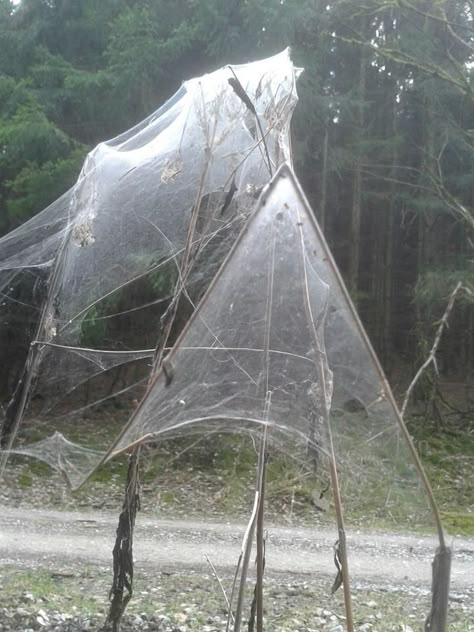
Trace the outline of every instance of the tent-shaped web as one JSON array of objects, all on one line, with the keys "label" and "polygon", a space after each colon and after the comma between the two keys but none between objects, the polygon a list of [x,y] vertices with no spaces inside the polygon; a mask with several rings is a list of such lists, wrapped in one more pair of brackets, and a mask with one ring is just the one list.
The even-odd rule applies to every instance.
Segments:
[{"label": "tent-shaped web", "polygon": [[138,443],[159,437],[194,432],[252,430],[266,424],[274,437],[292,436],[310,447],[323,466],[328,450],[328,428],[332,430],[348,518],[355,521],[363,515],[369,523],[427,527],[430,523],[430,514],[393,397],[312,212],[290,167],[283,165],[263,193],[254,212],[188,324],[151,384],[145,397],[108,453],[106,460]]}]

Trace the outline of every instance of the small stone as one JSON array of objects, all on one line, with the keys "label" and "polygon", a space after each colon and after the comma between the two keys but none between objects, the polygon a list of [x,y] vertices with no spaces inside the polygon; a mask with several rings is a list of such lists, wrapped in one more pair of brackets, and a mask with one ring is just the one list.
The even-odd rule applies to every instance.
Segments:
[{"label": "small stone", "polygon": [[36,620],[39,624],[41,626],[45,626],[49,625],[49,618],[46,616],[41,615],[43,614],[38,614],[36,618]]},{"label": "small stone", "polygon": [[372,600],[370,601],[365,604],[367,607],[374,608],[378,605],[377,604],[375,601]]},{"label": "small stone", "polygon": [[187,621],[188,617],[184,612],[180,612],[182,613],[177,613],[174,615],[176,620],[181,623],[183,623]]},{"label": "small stone", "polygon": [[30,613],[25,608],[19,607],[15,609],[15,611],[17,615],[24,617],[29,616]]},{"label": "small stone", "polygon": [[25,592],[22,597],[22,600],[27,602],[31,602],[35,601],[35,599],[32,593],[26,592]]}]

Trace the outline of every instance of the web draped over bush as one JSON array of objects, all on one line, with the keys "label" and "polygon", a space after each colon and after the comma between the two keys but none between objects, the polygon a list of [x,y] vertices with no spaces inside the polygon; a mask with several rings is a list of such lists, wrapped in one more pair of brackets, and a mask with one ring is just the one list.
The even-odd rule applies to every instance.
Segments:
[{"label": "web draped over bush", "polygon": [[[54,204],[0,241],[1,342],[5,358],[16,355],[33,341],[16,399],[14,417],[47,422],[49,428],[63,429],[111,400],[119,398],[123,404],[140,398],[149,376],[153,355],[163,327],[162,319],[176,293],[185,285],[170,342],[185,322],[237,236],[270,174],[282,161],[290,159],[289,123],[297,100],[295,82],[300,71],[294,68],[287,50],[269,59],[241,66],[228,67],[184,83],[180,90],[154,114],[132,129],[110,141],[101,144],[88,155],[76,185]],[[237,78],[256,112],[250,110],[228,81]],[[15,370],[9,379],[14,384],[20,376]],[[12,446],[17,431],[13,430],[10,440]],[[182,268],[187,257],[186,273]]]},{"label": "web draped over bush", "polygon": [[[8,309],[21,291],[43,301],[36,338],[29,356],[24,381],[31,407],[24,414],[36,420],[48,419],[48,429],[62,430],[111,399],[142,400],[108,451],[98,452],[69,441],[59,432],[32,445],[14,447],[16,452],[37,456],[63,471],[73,487],[80,485],[98,464],[143,442],[187,434],[245,430],[254,433],[266,425],[271,440],[282,445],[289,436],[306,449],[319,476],[328,479],[327,464],[332,433],[341,477],[341,490],[348,515],[395,524],[427,525],[429,515],[412,461],[400,431],[399,418],[390,390],[355,312],[313,214],[289,166],[283,165],[268,185],[272,173],[282,163],[290,160],[289,123],[296,100],[296,72],[287,51],[265,61],[232,68],[257,112],[258,119],[228,82],[234,76],[229,67],[188,83],[154,115],[129,132],[97,148],[87,160],[76,187],[49,209],[2,240],[2,286]],[[160,345],[167,314],[174,301],[180,302],[162,366],[155,371],[155,348]]]}]

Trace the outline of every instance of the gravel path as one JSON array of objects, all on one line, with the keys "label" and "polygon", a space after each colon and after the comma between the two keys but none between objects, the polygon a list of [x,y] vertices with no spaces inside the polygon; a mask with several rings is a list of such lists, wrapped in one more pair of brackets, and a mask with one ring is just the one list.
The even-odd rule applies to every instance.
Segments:
[{"label": "gravel path", "polygon": [[[37,560],[59,565],[85,561],[106,564],[110,559],[117,519],[114,514],[46,511],[4,508],[0,517],[0,554],[4,562],[27,562],[34,565]],[[228,569],[233,568],[238,557],[245,525],[152,519],[139,517],[136,532],[135,557],[142,564],[151,568],[167,569],[184,568],[196,570],[204,568],[207,564],[204,556],[208,555],[217,568]],[[356,577],[379,582],[423,584],[429,587],[431,568],[431,561],[436,545],[436,539],[424,536],[356,532],[347,534],[352,574]],[[324,575],[334,575],[333,548],[336,532],[324,529],[291,528],[277,528],[269,529],[267,549],[267,573],[311,574],[316,571]],[[471,588],[474,569],[474,539],[458,537],[453,540],[453,561],[452,588],[461,590]]]},{"label": "gravel path", "polygon": [[[109,513],[70,512],[2,508],[0,516],[0,586],[6,586],[7,600],[0,598],[0,632],[32,632],[36,630],[66,632],[99,630],[107,607],[107,592],[110,585],[111,559],[117,516]],[[225,628],[225,608],[221,593],[205,559],[207,554],[228,589],[246,525],[207,522],[162,520],[139,515],[135,543],[137,586],[123,628],[124,632],[133,630],[167,632],[222,632]],[[375,632],[390,630],[409,632],[420,630],[429,604],[431,561],[437,541],[425,536],[362,532],[350,532],[348,539],[357,630]],[[333,560],[334,530],[271,527],[268,534],[266,578],[268,621],[265,630],[283,632],[309,632],[318,630],[344,632],[344,621],[341,594],[330,597],[329,590],[335,575]],[[452,613],[454,624],[451,630],[474,630],[469,621],[474,621],[474,587],[472,583],[474,564],[474,539],[457,537],[453,540]],[[46,573],[47,582],[54,583],[53,594],[42,596],[30,591],[30,582],[36,581],[34,573]],[[9,581],[17,573],[32,573],[20,589],[8,590]],[[95,607],[88,613],[88,599],[92,599]],[[58,603],[54,591],[62,595]]]}]

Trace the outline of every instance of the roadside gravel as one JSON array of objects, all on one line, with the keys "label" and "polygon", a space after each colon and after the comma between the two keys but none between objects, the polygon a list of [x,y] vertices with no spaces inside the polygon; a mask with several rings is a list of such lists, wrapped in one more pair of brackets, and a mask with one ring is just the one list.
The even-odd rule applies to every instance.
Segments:
[{"label": "roadside gravel", "polygon": [[[118,514],[123,499],[123,468],[113,466],[106,479],[91,481],[81,490],[71,494],[60,476],[50,471],[33,473],[28,462],[17,459],[9,465],[0,494],[0,632],[99,632],[106,616],[111,578],[111,556]],[[226,625],[226,607],[221,589],[204,555],[212,561],[226,590],[229,594],[252,494],[233,495],[229,506],[222,494],[228,481],[189,466],[184,470],[167,469],[157,482],[145,481],[142,491],[142,509],[138,517],[135,544],[136,573],[135,592],[122,625],[123,632],[224,632]],[[299,504],[298,498],[270,503],[267,515],[268,530],[265,593],[266,615],[265,632],[343,632],[345,628],[341,590],[332,597],[329,590],[334,579],[333,547],[337,534],[324,515],[309,503]],[[356,630],[360,632],[421,632],[429,604],[430,573],[435,541],[428,537],[348,529]],[[453,538],[454,557],[449,632],[474,632],[474,538]],[[252,489],[252,480],[238,480],[240,490]],[[250,602],[252,587],[251,578],[248,598]]]},{"label": "roadside gravel", "polygon": [[[111,578],[111,555],[116,517],[110,513],[66,512],[24,509],[4,509],[0,519],[0,632],[29,632],[38,630],[63,632],[100,630],[107,610],[107,596]],[[214,564],[226,591],[230,592],[234,565],[239,553],[245,524],[161,520],[148,516],[139,516],[136,534],[136,580],[135,593],[124,622],[123,630],[171,632],[221,632],[225,631],[226,607],[220,588],[206,560],[206,554]],[[433,538],[410,535],[381,534],[361,531],[349,535],[356,629],[365,632],[420,631],[429,605],[430,562],[434,545]],[[344,632],[344,613],[340,591],[332,598],[330,588],[334,578],[333,553],[334,534],[332,530],[274,527],[269,529],[267,545],[266,600],[266,632]],[[474,563],[474,539],[460,538],[455,540],[450,631],[471,631],[474,620],[474,587],[471,580]]]}]

